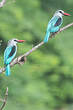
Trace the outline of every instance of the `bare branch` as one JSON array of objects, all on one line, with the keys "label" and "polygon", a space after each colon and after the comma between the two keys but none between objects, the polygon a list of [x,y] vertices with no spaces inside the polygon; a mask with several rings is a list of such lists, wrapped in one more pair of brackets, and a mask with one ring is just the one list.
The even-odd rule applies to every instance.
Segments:
[{"label": "bare branch", "polygon": [[0,101],[3,102],[2,107],[1,105],[0,110],[2,110],[5,106],[7,101],[8,93],[8,88],[7,86],[5,95],[4,99],[1,99]]},{"label": "bare branch", "polygon": [[[23,65],[23,62],[27,61],[25,60],[27,56],[37,49],[38,48],[44,44],[43,40],[42,42],[37,45],[24,54],[16,58],[12,61],[10,65],[11,67],[15,65],[16,64],[22,63]],[[49,40],[53,38],[54,36],[55,35],[63,31],[72,26],[73,26],[73,23],[69,24],[62,28],[57,32],[55,34],[51,34],[50,38],[49,39]],[[3,73],[5,71],[5,67],[1,68],[0,69],[0,73]]]},{"label": "bare branch", "polygon": [[0,3],[0,8],[2,8],[6,2],[6,0],[2,0]]},{"label": "bare branch", "polygon": [[13,0],[6,3],[6,0],[2,0],[0,3],[0,8],[1,8],[5,5],[9,5],[16,2],[16,0]]}]

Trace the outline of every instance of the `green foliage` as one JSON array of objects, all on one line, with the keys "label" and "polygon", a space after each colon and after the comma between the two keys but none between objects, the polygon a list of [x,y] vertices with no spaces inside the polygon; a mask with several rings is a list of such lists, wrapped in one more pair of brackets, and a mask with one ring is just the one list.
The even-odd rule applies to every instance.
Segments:
[{"label": "green foliage", "polygon": [[[1,74],[0,77],[0,96],[4,96],[5,89],[8,85],[9,89],[9,93],[7,105],[4,110],[35,110],[53,110],[62,108],[69,104],[73,104],[73,34],[72,30],[73,28],[72,27],[59,34],[54,38],[37,50],[27,57],[27,61],[24,65],[20,66],[21,65],[15,65],[15,66],[11,68],[11,75],[8,77],[5,76],[5,74]],[[61,8],[61,9],[65,10],[72,15],[73,15],[72,8],[73,10],[73,1],[71,0],[66,0],[68,1],[62,0],[28,0],[18,0],[14,3],[5,5],[4,7],[0,9],[0,40],[2,40],[3,41],[1,46],[0,47],[0,67],[4,67],[3,58],[3,54],[8,40],[12,38],[24,39],[28,42],[21,44],[18,45],[18,49],[17,56],[18,56],[28,51],[34,46],[36,45],[43,40],[48,22],[53,14],[56,10]],[[71,15],[71,17],[64,17],[64,21],[63,26],[67,24],[72,22],[73,19]],[[69,110],[71,109],[72,110],[72,107],[70,106]]]}]

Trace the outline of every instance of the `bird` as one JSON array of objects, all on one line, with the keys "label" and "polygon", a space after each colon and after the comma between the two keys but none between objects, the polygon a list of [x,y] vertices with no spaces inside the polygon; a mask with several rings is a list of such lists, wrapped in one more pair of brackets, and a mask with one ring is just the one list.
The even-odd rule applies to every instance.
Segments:
[{"label": "bird", "polygon": [[44,43],[47,43],[51,33],[54,33],[59,31],[60,27],[61,26],[63,22],[63,18],[61,18],[65,15],[66,16],[70,16],[70,14],[66,13],[62,10],[57,10],[50,21],[49,22],[47,27],[46,34],[44,39]]},{"label": "bird", "polygon": [[9,39],[8,44],[4,52],[4,57],[5,71],[6,71],[5,74],[7,76],[9,76],[11,72],[10,71],[10,64],[11,62],[14,58],[17,52],[17,43],[21,43],[25,41],[26,40],[19,40],[15,38],[14,38],[10,40]]}]

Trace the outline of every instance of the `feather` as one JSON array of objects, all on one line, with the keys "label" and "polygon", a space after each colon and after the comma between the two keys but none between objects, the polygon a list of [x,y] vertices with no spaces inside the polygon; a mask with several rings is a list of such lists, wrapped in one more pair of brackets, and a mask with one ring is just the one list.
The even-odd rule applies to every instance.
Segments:
[{"label": "feather", "polygon": [[50,32],[51,31],[47,32],[45,38],[44,39],[44,43],[48,42],[48,40],[50,36]]},{"label": "feather", "polygon": [[9,76],[10,74],[10,65],[9,64],[5,66],[7,67],[5,68],[6,70],[6,76]]}]

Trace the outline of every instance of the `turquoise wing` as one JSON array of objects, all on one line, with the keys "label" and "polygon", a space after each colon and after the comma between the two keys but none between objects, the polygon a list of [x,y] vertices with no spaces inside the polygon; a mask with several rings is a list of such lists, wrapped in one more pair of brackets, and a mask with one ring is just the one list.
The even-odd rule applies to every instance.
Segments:
[{"label": "turquoise wing", "polygon": [[51,24],[51,26],[56,27],[58,26],[59,27],[62,25],[63,21],[63,19],[61,17],[57,16],[56,16],[52,18],[50,22]]},{"label": "turquoise wing", "polygon": [[50,32],[57,32],[60,28],[61,24],[62,26],[63,19],[61,17],[57,16],[55,16],[55,18],[54,16],[50,22],[51,25]]},{"label": "turquoise wing", "polygon": [[14,46],[9,46],[5,49],[4,56],[4,64],[8,64],[12,61],[16,54],[16,47]]},{"label": "turquoise wing", "polygon": [[56,28],[58,30],[63,22],[63,19],[62,18],[58,16],[56,16],[52,17],[52,18],[49,22],[47,28],[47,32],[50,31],[51,33],[51,29]]}]

